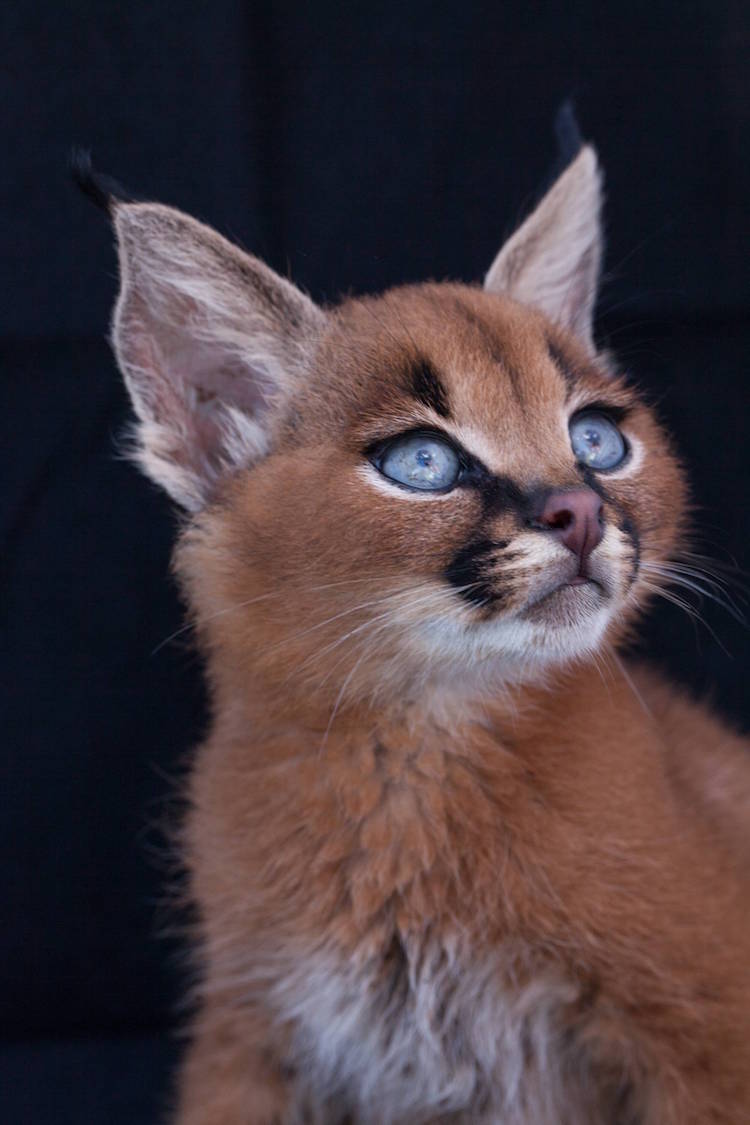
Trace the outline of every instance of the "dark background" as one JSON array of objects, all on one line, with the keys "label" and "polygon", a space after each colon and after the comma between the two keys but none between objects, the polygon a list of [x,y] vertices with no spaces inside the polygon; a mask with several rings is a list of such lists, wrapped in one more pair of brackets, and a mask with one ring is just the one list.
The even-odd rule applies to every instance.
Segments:
[{"label": "dark background", "polygon": [[[164,836],[183,764],[205,721],[199,662],[182,639],[157,647],[180,626],[180,610],[167,567],[176,518],[167,500],[116,455],[115,441],[128,414],[105,338],[117,280],[108,223],[69,186],[65,165],[71,143],[91,146],[96,163],[141,195],[173,203],[215,225],[322,299],[427,277],[477,279],[537,194],[555,158],[551,119],[562,98],[574,95],[584,134],[596,142],[607,176],[607,268],[598,332],[659,404],[692,470],[700,526],[711,554],[746,562],[745,370],[750,333],[747,279],[750,136],[749,7],[734,1],[604,4],[444,3],[352,5],[238,2],[122,4],[79,2],[4,6],[0,15],[0,278],[0,457],[2,757],[0,784],[0,1116],[6,1124],[157,1122],[165,1101],[183,978],[165,899],[170,867]],[[704,605],[709,631],[665,604],[645,627],[643,648],[695,691],[711,694],[727,715],[742,723],[749,638],[726,613]]]}]

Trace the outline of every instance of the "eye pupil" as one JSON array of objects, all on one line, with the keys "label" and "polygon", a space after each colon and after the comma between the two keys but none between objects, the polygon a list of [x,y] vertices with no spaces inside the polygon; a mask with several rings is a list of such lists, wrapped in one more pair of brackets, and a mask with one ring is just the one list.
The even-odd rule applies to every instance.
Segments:
[{"label": "eye pupil", "polygon": [[601,438],[599,433],[595,430],[590,428],[586,430],[584,436],[587,442],[592,446],[596,448],[599,448],[601,444]]},{"label": "eye pupil", "polygon": [[431,465],[433,460],[432,454],[427,449],[419,449],[416,454],[416,459],[419,464],[426,467]]}]

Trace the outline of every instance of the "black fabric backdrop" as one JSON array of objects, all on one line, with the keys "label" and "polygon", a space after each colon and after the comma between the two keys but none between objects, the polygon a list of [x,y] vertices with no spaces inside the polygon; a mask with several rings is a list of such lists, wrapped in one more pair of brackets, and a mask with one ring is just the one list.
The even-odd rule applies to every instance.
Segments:
[{"label": "black fabric backdrop", "polygon": [[[168,1030],[174,1024],[183,982],[165,889],[171,869],[163,837],[180,771],[206,720],[198,659],[181,639],[158,648],[180,625],[180,610],[167,568],[175,521],[168,502],[115,453],[128,409],[104,338],[117,283],[109,227],[69,186],[64,162],[71,143],[91,146],[97,164],[141,195],[173,203],[201,217],[292,276],[319,300],[425,277],[477,279],[539,190],[554,158],[551,120],[562,97],[575,96],[584,133],[595,141],[607,174],[607,273],[600,306],[600,333],[659,404],[692,468],[699,519],[713,554],[746,561],[745,371],[750,335],[746,264],[750,186],[750,8],[733,0],[663,3],[333,5],[227,1],[118,5],[73,1],[2,9],[0,319],[3,751],[0,796],[0,1035],[0,1113],[5,1122],[147,1122],[157,1119],[172,1054]],[[741,723],[749,651],[746,631],[710,604],[703,607],[710,631],[664,605],[645,628],[643,649]]]}]

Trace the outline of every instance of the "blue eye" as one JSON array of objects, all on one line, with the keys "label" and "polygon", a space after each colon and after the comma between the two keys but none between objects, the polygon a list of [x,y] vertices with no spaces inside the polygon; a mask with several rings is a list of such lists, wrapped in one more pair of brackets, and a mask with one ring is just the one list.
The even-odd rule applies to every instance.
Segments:
[{"label": "blue eye", "polygon": [[570,422],[569,427],[571,446],[578,462],[596,470],[606,470],[614,468],[624,460],[627,452],[625,439],[615,424],[603,414],[595,411],[584,411],[574,416]]},{"label": "blue eye", "polygon": [[446,442],[433,435],[411,434],[391,442],[374,462],[381,473],[388,478],[411,489],[426,491],[446,491],[454,486],[460,473],[460,461],[454,449]]}]

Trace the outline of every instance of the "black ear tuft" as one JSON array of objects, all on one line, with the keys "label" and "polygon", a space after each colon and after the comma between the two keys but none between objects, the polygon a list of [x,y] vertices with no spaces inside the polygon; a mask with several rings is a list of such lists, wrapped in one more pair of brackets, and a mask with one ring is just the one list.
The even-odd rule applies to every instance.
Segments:
[{"label": "black ear tuft", "polygon": [[576,115],[572,98],[567,98],[559,107],[555,115],[554,127],[557,143],[557,155],[541,185],[540,197],[546,193],[579,153],[584,143]]},{"label": "black ear tuft", "polygon": [[555,117],[555,131],[558,147],[558,157],[561,164],[565,167],[577,156],[584,144],[572,99],[568,97],[559,107]]},{"label": "black ear tuft", "polygon": [[111,215],[113,204],[117,202],[134,202],[133,197],[119,184],[109,176],[96,172],[93,167],[90,152],[81,148],[72,148],[69,157],[69,167],[72,178],[82,192],[90,198],[97,206]]}]

